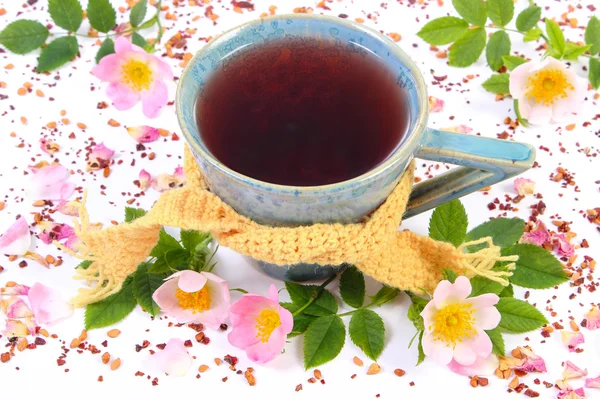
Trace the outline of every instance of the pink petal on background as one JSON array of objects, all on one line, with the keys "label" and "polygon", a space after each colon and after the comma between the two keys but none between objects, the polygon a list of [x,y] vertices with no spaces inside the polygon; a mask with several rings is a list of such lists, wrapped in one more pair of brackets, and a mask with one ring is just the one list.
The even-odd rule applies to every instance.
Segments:
[{"label": "pink petal on background", "polygon": [[524,196],[528,194],[534,194],[535,187],[535,183],[532,180],[523,178],[516,178],[513,184],[515,190],[520,196]]},{"label": "pink petal on background", "polygon": [[33,314],[27,305],[22,298],[15,296],[11,296],[6,299],[0,299],[0,310],[4,313],[7,318],[14,319],[18,319],[22,318],[33,317]]},{"label": "pink petal on background", "polygon": [[127,131],[134,140],[139,143],[148,143],[156,141],[160,137],[159,130],[156,128],[148,126],[138,126],[136,127],[128,127]]},{"label": "pink petal on background", "polygon": [[585,388],[595,388],[600,389],[600,376],[593,378],[586,378],[585,381]]},{"label": "pink petal on background", "polygon": [[22,255],[28,251],[31,244],[31,236],[29,230],[29,226],[23,216],[20,216],[7,230],[0,238],[0,253],[10,255]]},{"label": "pink petal on background", "polygon": [[151,175],[146,170],[142,169],[140,172],[138,180],[140,189],[144,190],[150,186],[152,179]]},{"label": "pink petal on background", "polygon": [[162,351],[158,351],[150,357],[150,362],[158,369],[162,372],[171,376],[184,376],[190,368],[193,359],[186,349],[183,342],[179,339],[170,339]]},{"label": "pink petal on background", "polygon": [[68,201],[62,200],[57,204],[56,209],[56,211],[65,215],[77,217],[79,217],[80,203],[76,201]]},{"label": "pink petal on background", "polygon": [[89,170],[96,170],[103,169],[110,164],[110,161],[114,155],[114,151],[108,148],[102,143],[95,145],[88,157],[88,161],[87,162]]},{"label": "pink petal on background", "polygon": [[55,153],[60,150],[60,145],[53,141],[44,138],[40,138],[40,146],[41,150],[50,155],[54,154]]},{"label": "pink petal on background", "polygon": [[454,360],[451,361],[448,365],[449,369],[453,372],[458,374],[470,376],[475,375],[482,376],[489,375],[493,374],[498,366],[499,362],[497,356],[493,354],[485,358],[479,356],[473,365],[468,366],[464,366]]},{"label": "pink petal on background", "polygon": [[544,359],[534,353],[531,349],[523,347],[517,347],[525,357],[524,361],[522,365],[515,368],[517,370],[528,372],[545,372],[547,371]]},{"label": "pink petal on background", "polygon": [[75,189],[75,185],[72,183],[67,181],[70,176],[69,170],[58,164],[53,164],[39,169],[32,177],[28,191],[29,196],[37,200],[66,200],[72,195]]},{"label": "pink petal on background", "polygon": [[42,229],[42,231],[39,236],[42,242],[46,244],[51,244],[54,240],[59,241],[66,239],[67,240],[71,238],[76,235],[75,230],[70,226],[63,223],[41,222],[37,225]]},{"label": "pink petal on background", "polygon": [[595,330],[600,328],[600,309],[597,308],[599,307],[594,306],[585,314],[586,320],[586,328],[590,330]]},{"label": "pink petal on background", "polygon": [[28,170],[34,174],[36,173],[41,169],[50,165],[47,160],[44,160],[39,162],[34,165],[30,165],[28,166]]},{"label": "pink petal on background", "polygon": [[7,319],[6,322],[5,328],[3,332],[7,337],[25,337],[29,335],[35,335],[35,324],[31,318],[26,318],[24,319]]},{"label": "pink petal on background", "polygon": [[578,388],[574,390],[570,387],[566,387],[566,388],[562,390],[558,393],[557,397],[560,399],[580,399],[585,398],[585,393],[583,388]]},{"label": "pink petal on background", "polygon": [[567,240],[564,234],[555,234],[552,238],[552,242],[554,251],[560,256],[570,257],[574,255],[574,248]]},{"label": "pink petal on background", "polygon": [[551,236],[548,230],[542,221],[538,220],[535,228],[530,232],[524,233],[520,240],[521,243],[527,243],[540,246],[547,243],[551,241]]},{"label": "pink petal on background", "polygon": [[166,191],[172,189],[183,187],[186,183],[186,179],[185,174],[182,167],[178,166],[175,170],[173,175],[165,174],[161,174],[151,181],[152,188],[160,192]]},{"label": "pink petal on background", "polygon": [[24,295],[28,295],[30,288],[29,286],[18,284],[13,282],[10,282],[6,283],[5,287],[0,288],[0,295],[15,296]]},{"label": "pink petal on background", "polygon": [[40,283],[35,283],[29,291],[28,298],[37,323],[42,324],[51,324],[68,317],[73,313],[73,306],[68,302],[64,300],[58,292]]},{"label": "pink petal on background", "polygon": [[580,378],[588,375],[588,373],[587,369],[582,369],[580,368],[570,361],[567,360],[565,363],[565,368],[563,371],[563,378],[564,380]]},{"label": "pink petal on background", "polygon": [[585,341],[583,334],[580,332],[572,332],[561,330],[561,339],[564,345],[568,348],[569,352],[574,352],[580,344],[584,343]]},{"label": "pink petal on background", "polygon": [[442,100],[438,98],[431,96],[429,96],[429,112],[431,113],[435,113],[442,112],[444,108],[445,104],[446,103]]},{"label": "pink petal on background", "polygon": [[440,129],[442,130],[450,132],[461,133],[470,133],[474,130],[472,128],[466,125],[458,125],[456,126],[448,127]]}]

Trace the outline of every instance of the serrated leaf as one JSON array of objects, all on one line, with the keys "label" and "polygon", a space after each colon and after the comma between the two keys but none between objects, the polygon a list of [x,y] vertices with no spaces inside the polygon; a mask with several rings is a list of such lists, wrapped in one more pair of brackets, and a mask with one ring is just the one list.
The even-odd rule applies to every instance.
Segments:
[{"label": "serrated leaf", "polygon": [[130,276],[124,281],[120,290],[116,293],[100,301],[87,305],[85,313],[85,328],[88,330],[104,327],[114,324],[122,320],[133,311],[136,305],[136,300],[133,294],[132,283],[132,277]]},{"label": "serrated leaf", "polygon": [[562,57],[563,59],[573,61],[577,60],[581,56],[585,54],[590,48],[592,46],[588,45],[581,46],[575,43],[567,42],[565,46],[565,51]]},{"label": "serrated leaf", "polygon": [[600,51],[600,19],[594,15],[589,21],[585,31],[585,43],[592,46],[589,50],[591,55],[597,55]]},{"label": "serrated leaf", "polygon": [[500,331],[498,328],[491,330],[485,330],[485,332],[489,337],[492,343],[492,353],[493,353],[499,356],[505,356],[505,345],[504,340]]},{"label": "serrated leaf", "polygon": [[546,18],[546,31],[550,46],[558,52],[561,56],[564,54],[566,45],[564,35],[559,25],[555,22],[548,18]]},{"label": "serrated leaf", "polygon": [[423,304],[416,302],[412,302],[409,307],[407,315],[408,319],[412,322],[416,330],[420,331],[424,330],[424,322],[421,313],[425,307]]},{"label": "serrated leaf", "polygon": [[76,32],[79,28],[83,20],[83,10],[81,5],[78,0],[48,0],[48,11],[55,24],[71,32]]},{"label": "serrated leaf", "polygon": [[496,25],[502,27],[506,26],[512,19],[514,15],[514,4],[513,0],[487,0],[486,5],[489,17],[492,22]]},{"label": "serrated leaf", "polygon": [[125,207],[125,222],[130,222],[143,216],[147,213],[144,209],[141,208]]},{"label": "serrated leaf", "polygon": [[462,243],[466,235],[468,221],[465,209],[460,200],[454,200],[439,206],[434,210],[429,223],[429,236],[433,239],[452,243],[456,248]]},{"label": "serrated leaf", "polygon": [[76,57],[79,50],[78,47],[78,43],[76,37],[72,36],[66,36],[54,40],[42,49],[36,69],[39,73],[51,71],[63,65]]},{"label": "serrated leaf", "polygon": [[423,334],[424,336],[424,331],[421,331],[419,335],[418,350],[418,360],[416,364],[417,367],[419,365],[425,360],[425,356],[422,344]]},{"label": "serrated leaf", "polygon": [[526,32],[534,28],[538,23],[541,17],[542,11],[540,7],[534,6],[530,6],[522,11],[518,16],[516,22],[516,26],[518,30],[522,32]]},{"label": "serrated leaf", "polygon": [[306,331],[304,338],[304,365],[305,369],[319,366],[332,360],[339,354],[344,344],[345,338],[345,327],[343,322],[339,316],[333,315],[320,317],[312,322]]},{"label": "serrated leaf", "polygon": [[211,237],[211,233],[197,231],[193,230],[183,230],[183,228],[180,232],[180,239],[182,244],[184,248],[193,253],[197,251],[197,246],[201,243],[205,242],[207,239]]},{"label": "serrated leaf", "polygon": [[[523,234],[525,222],[521,219],[517,218],[495,218],[476,227],[467,234],[467,240],[470,241],[476,240],[485,237],[491,237],[494,244],[503,248],[511,245],[517,242]],[[476,247],[473,252],[478,249]]]},{"label": "serrated leaf", "polygon": [[355,267],[351,266],[346,269],[342,274],[340,280],[340,294],[344,302],[350,306],[355,308],[359,308],[363,305],[366,291],[365,286],[365,282],[363,274]]},{"label": "serrated leaf", "polygon": [[383,285],[381,289],[374,296],[370,296],[371,302],[375,303],[378,307],[392,300],[397,297],[400,293],[399,289],[388,287],[390,286]]},{"label": "serrated leaf", "polygon": [[[296,336],[304,333],[309,326],[317,317],[315,316],[308,315],[303,312],[293,317],[293,322],[294,322],[292,331],[288,334],[288,338],[292,338]],[[280,307],[281,306],[291,312],[292,314],[297,311],[301,307],[293,303],[280,303]]]},{"label": "serrated leaf", "polygon": [[149,268],[149,273],[162,274],[173,272],[173,270],[184,270],[189,269],[190,252],[182,248],[178,249],[172,249],[161,254]]},{"label": "serrated leaf", "polygon": [[447,280],[453,283],[455,282],[458,276],[458,275],[454,270],[450,269],[442,269],[442,276],[444,280]]},{"label": "serrated leaf", "polygon": [[502,57],[502,60],[504,64],[509,71],[513,70],[520,65],[527,62],[524,58],[516,56],[507,55]]},{"label": "serrated leaf", "polygon": [[598,58],[591,58],[589,64],[589,73],[588,77],[589,81],[596,91],[600,86],[600,59]]},{"label": "serrated leaf", "polygon": [[488,293],[492,293],[498,295],[503,291],[505,287],[499,283],[488,279],[484,277],[480,276],[476,276],[470,279],[472,289],[471,292],[470,297],[473,297]]},{"label": "serrated leaf", "polygon": [[466,67],[471,65],[478,60],[485,47],[486,41],[486,36],[485,29],[480,27],[480,28],[471,29],[462,37],[451,46],[449,54],[449,65],[456,67]]},{"label": "serrated leaf", "polygon": [[76,266],[76,269],[81,269],[85,270],[89,268],[93,262],[94,261],[89,260],[85,260],[81,262]]},{"label": "serrated leaf", "polygon": [[499,297],[514,297],[514,291],[513,286],[514,285],[510,284],[506,287],[504,287],[504,289],[500,292]]},{"label": "serrated leaf", "polygon": [[457,12],[468,22],[473,25],[478,26],[484,26],[487,19],[487,10],[485,5],[482,0],[453,0],[452,3]]},{"label": "serrated leaf", "polygon": [[520,333],[532,331],[537,329],[548,323],[547,319],[537,309],[527,302],[513,298],[501,298],[496,306],[501,315],[501,320],[498,326],[510,332]]},{"label": "serrated leaf", "polygon": [[517,244],[501,250],[502,256],[518,255],[519,259],[516,262],[516,267],[510,280],[513,284],[524,287],[538,289],[544,289],[553,287],[569,280],[561,263],[549,252],[545,249],[531,244]]},{"label": "serrated leaf", "polygon": [[173,237],[166,232],[164,228],[160,230],[158,243],[156,245],[150,252],[149,256],[160,258],[166,253],[170,251],[179,250],[183,249],[179,242]]},{"label": "serrated leaf", "polygon": [[142,0],[135,4],[132,8],[130,14],[130,24],[134,27],[138,27],[143,21],[146,15],[147,9],[147,0]]},{"label": "serrated leaf", "polygon": [[148,313],[153,316],[157,316],[161,310],[152,297],[154,293],[164,282],[163,275],[149,273],[148,270],[149,264],[144,262],[138,266],[133,278],[132,289],[133,287],[133,294],[136,299],[138,304]]},{"label": "serrated leaf", "polygon": [[503,57],[510,54],[511,42],[509,37],[507,33],[503,31],[498,31],[490,36],[486,49],[486,57],[488,64],[493,71],[498,71],[504,64]]},{"label": "serrated leaf", "polygon": [[47,28],[39,22],[31,20],[16,20],[5,27],[0,33],[0,43],[10,51],[16,54],[26,54],[42,46],[46,40],[49,34],[49,32]]},{"label": "serrated leaf", "polygon": [[[323,290],[320,294],[304,311],[304,313],[315,316],[324,316],[336,314],[338,310],[338,304],[333,295],[328,290]],[[290,282],[285,282],[286,288],[294,304],[302,306],[316,293],[319,287],[315,285],[302,285]]]},{"label": "serrated leaf", "polygon": [[484,82],[482,86],[486,91],[497,94],[509,94],[509,74],[503,73],[501,74],[497,74],[493,75]]},{"label": "serrated leaf", "polygon": [[525,33],[523,38],[524,42],[536,41],[537,40],[542,36],[543,32],[539,27],[534,27]]},{"label": "serrated leaf", "polygon": [[102,58],[108,55],[116,53],[115,52],[114,45],[114,41],[110,38],[106,38],[102,43],[95,57],[96,63],[99,63]]},{"label": "serrated leaf", "polygon": [[132,35],[132,43],[142,48],[143,49],[145,49],[148,44],[148,43],[145,38],[140,35],[139,33],[135,32]]},{"label": "serrated leaf", "polygon": [[109,0],[89,0],[87,8],[87,16],[92,27],[100,32],[107,33],[115,27],[116,23],[116,12]]},{"label": "serrated leaf", "polygon": [[383,350],[385,335],[385,326],[383,321],[379,315],[371,310],[367,309],[359,309],[353,314],[349,324],[349,334],[352,342],[362,350],[367,356],[375,362]]},{"label": "serrated leaf", "polygon": [[459,39],[467,32],[469,25],[467,22],[460,18],[448,16],[435,19],[427,23],[417,34],[421,38],[428,43],[434,45],[443,45],[451,43]]}]

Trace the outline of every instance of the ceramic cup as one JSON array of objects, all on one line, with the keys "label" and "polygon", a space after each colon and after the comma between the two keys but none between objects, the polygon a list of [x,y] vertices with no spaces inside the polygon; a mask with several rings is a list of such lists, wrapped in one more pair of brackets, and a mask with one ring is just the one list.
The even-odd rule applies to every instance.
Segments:
[{"label": "ceramic cup", "polygon": [[[439,176],[415,185],[404,219],[521,173],[533,166],[535,149],[526,144],[430,129],[426,126],[428,117],[428,97],[423,77],[413,61],[393,42],[374,30],[344,19],[315,15],[298,14],[271,17],[249,22],[226,32],[215,38],[200,50],[188,64],[179,82],[176,98],[177,115],[186,140],[202,170],[210,189],[238,212],[262,224],[277,226],[288,226],[335,222],[346,223],[358,222],[381,204],[394,188],[405,169],[414,157],[460,165]],[[332,40],[344,45],[348,51],[374,55],[397,74],[396,85],[407,93],[410,112],[410,127],[395,151],[382,163],[368,172],[355,178],[334,184],[311,187],[296,187],[267,183],[233,171],[223,164],[208,151],[196,122],[195,104],[211,74],[223,66],[237,51],[287,37],[307,37]],[[338,271],[341,266],[306,264],[278,266],[256,261],[263,271],[276,278],[294,281],[305,281],[323,279]]]}]

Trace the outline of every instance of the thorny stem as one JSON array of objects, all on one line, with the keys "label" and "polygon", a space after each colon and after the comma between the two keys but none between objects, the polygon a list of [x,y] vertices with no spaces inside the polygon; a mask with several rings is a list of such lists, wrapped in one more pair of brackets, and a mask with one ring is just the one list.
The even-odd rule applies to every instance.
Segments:
[{"label": "thorny stem", "polygon": [[156,19],[157,23],[158,33],[156,41],[156,44],[160,44],[161,39],[163,35],[163,31],[161,22],[159,14],[161,10],[161,8],[162,0],[158,0],[156,6],[157,10],[156,15]]},{"label": "thorny stem", "polygon": [[317,290],[315,290],[311,296],[305,304],[292,314],[292,316],[296,316],[301,313],[317,299],[327,285],[333,281],[337,276],[335,273],[319,286]]}]

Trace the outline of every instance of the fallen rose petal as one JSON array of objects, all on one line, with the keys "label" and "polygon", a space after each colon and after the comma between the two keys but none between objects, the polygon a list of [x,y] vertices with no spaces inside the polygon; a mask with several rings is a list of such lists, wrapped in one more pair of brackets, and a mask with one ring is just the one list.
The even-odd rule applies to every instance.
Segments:
[{"label": "fallen rose petal", "polygon": [[76,234],[74,229],[70,226],[63,223],[57,223],[47,222],[43,221],[43,222],[38,223],[38,225],[42,231],[40,235],[40,240],[46,244],[51,244],[54,240],[59,241],[70,238]]},{"label": "fallen rose petal", "polygon": [[65,215],[77,217],[79,217],[79,211],[81,207],[80,203],[76,201],[70,201],[60,200],[56,207],[56,211]]},{"label": "fallen rose petal", "polygon": [[443,128],[441,130],[450,132],[461,133],[470,133],[474,130],[472,128],[466,125],[459,125],[455,126]]},{"label": "fallen rose petal", "polygon": [[40,148],[46,153],[51,155],[60,150],[60,145],[55,142],[48,140],[44,138],[40,138]]},{"label": "fallen rose petal", "polygon": [[75,184],[67,181],[70,176],[69,170],[58,164],[53,164],[39,169],[33,176],[27,191],[29,196],[37,200],[66,200],[72,195],[75,189]]},{"label": "fallen rose petal", "polygon": [[600,376],[593,378],[586,378],[585,381],[585,388],[593,388],[600,389]]},{"label": "fallen rose petal", "polygon": [[5,287],[0,288],[0,295],[15,296],[24,295],[28,295],[30,288],[29,286],[18,284],[11,282],[7,282],[9,283],[6,283]]},{"label": "fallen rose petal", "polygon": [[44,160],[33,165],[29,165],[28,168],[31,172],[35,174],[36,173],[41,169],[50,165],[48,161]]},{"label": "fallen rose petal", "polygon": [[22,319],[7,319],[5,329],[3,332],[7,337],[25,337],[29,335],[35,335],[36,328],[35,324],[31,318],[24,318]]},{"label": "fallen rose petal", "polygon": [[446,103],[442,100],[438,98],[431,96],[429,96],[429,112],[432,113],[442,112],[444,108],[445,104]]},{"label": "fallen rose petal", "polygon": [[150,186],[152,179],[151,175],[146,170],[142,169],[140,172],[138,180],[140,189],[144,190]]},{"label": "fallen rose petal", "polygon": [[566,387],[566,388],[562,390],[558,393],[557,397],[560,399],[580,399],[585,398],[585,393],[583,388],[578,388],[574,390],[570,387]]},{"label": "fallen rose petal", "polygon": [[148,143],[156,141],[160,137],[159,130],[156,128],[148,126],[138,126],[136,127],[128,127],[127,131],[134,140],[139,143]]},{"label": "fallen rose petal", "polygon": [[574,255],[574,248],[567,240],[564,234],[556,234],[552,236],[553,250],[560,256],[570,257]]},{"label": "fallen rose petal", "polygon": [[457,374],[464,375],[476,375],[481,376],[490,375],[494,373],[498,366],[499,363],[497,355],[492,354],[486,358],[478,357],[475,363],[469,366],[465,366],[453,360],[448,364],[448,368],[453,372]]},{"label": "fallen rose petal", "polygon": [[518,349],[523,355],[525,358],[522,364],[514,368],[517,370],[528,372],[545,372],[547,371],[544,359],[536,354],[530,349],[526,347],[520,347],[519,345]]},{"label": "fallen rose petal", "polygon": [[51,324],[70,316],[73,312],[73,306],[68,302],[64,300],[58,292],[40,283],[35,283],[29,291],[28,296],[31,308],[35,316],[35,320],[40,324]]},{"label": "fallen rose petal", "polygon": [[180,166],[178,166],[175,170],[173,176],[176,180],[178,184],[178,185],[183,186],[186,182],[186,177],[183,168]]},{"label": "fallen rose petal", "polygon": [[20,216],[8,229],[0,238],[0,253],[11,255],[22,255],[28,251],[31,244],[31,235],[29,230],[29,226],[23,216]]},{"label": "fallen rose petal", "polygon": [[150,362],[158,369],[162,372],[170,376],[184,376],[190,368],[193,359],[186,349],[183,342],[179,339],[170,339],[162,351],[158,351],[150,357]]},{"label": "fallen rose petal", "polygon": [[94,147],[89,155],[87,160],[88,170],[98,170],[103,169],[109,165],[112,158],[114,154],[114,151],[108,148],[101,142]]},{"label": "fallen rose petal", "polygon": [[49,267],[49,265],[45,258],[39,254],[34,252],[29,251],[22,255],[25,258],[27,258],[32,260],[47,268]]},{"label": "fallen rose petal", "polygon": [[600,309],[597,308],[599,307],[593,306],[590,311],[587,312],[585,316],[586,318],[586,328],[590,330],[595,330],[600,328]]},{"label": "fallen rose petal", "polygon": [[577,348],[577,346],[585,342],[585,338],[581,332],[571,332],[563,330],[561,332],[561,338],[564,345],[568,348],[569,352],[574,352]]},{"label": "fallen rose petal", "polygon": [[12,319],[18,319],[22,318],[33,317],[33,314],[27,305],[24,300],[19,297],[15,296],[11,296],[6,299],[0,299],[0,310],[4,313],[7,318]]},{"label": "fallen rose petal", "polygon": [[175,171],[173,175],[165,174],[161,174],[151,181],[152,188],[160,192],[166,191],[172,189],[183,187],[186,183],[186,179],[185,174],[182,167],[178,166]]},{"label": "fallen rose petal", "polygon": [[565,368],[563,372],[563,379],[565,380],[579,378],[589,375],[587,369],[582,369],[580,368],[570,361],[566,361],[565,364]]},{"label": "fallen rose petal", "polygon": [[544,223],[540,220],[538,220],[535,228],[530,232],[524,233],[519,242],[522,243],[527,243],[542,246],[545,244],[550,242],[551,236],[549,232]]},{"label": "fallen rose petal", "polygon": [[523,178],[517,178],[514,182],[514,189],[519,194],[517,195],[524,196],[528,194],[534,194],[535,184],[532,180]]}]

